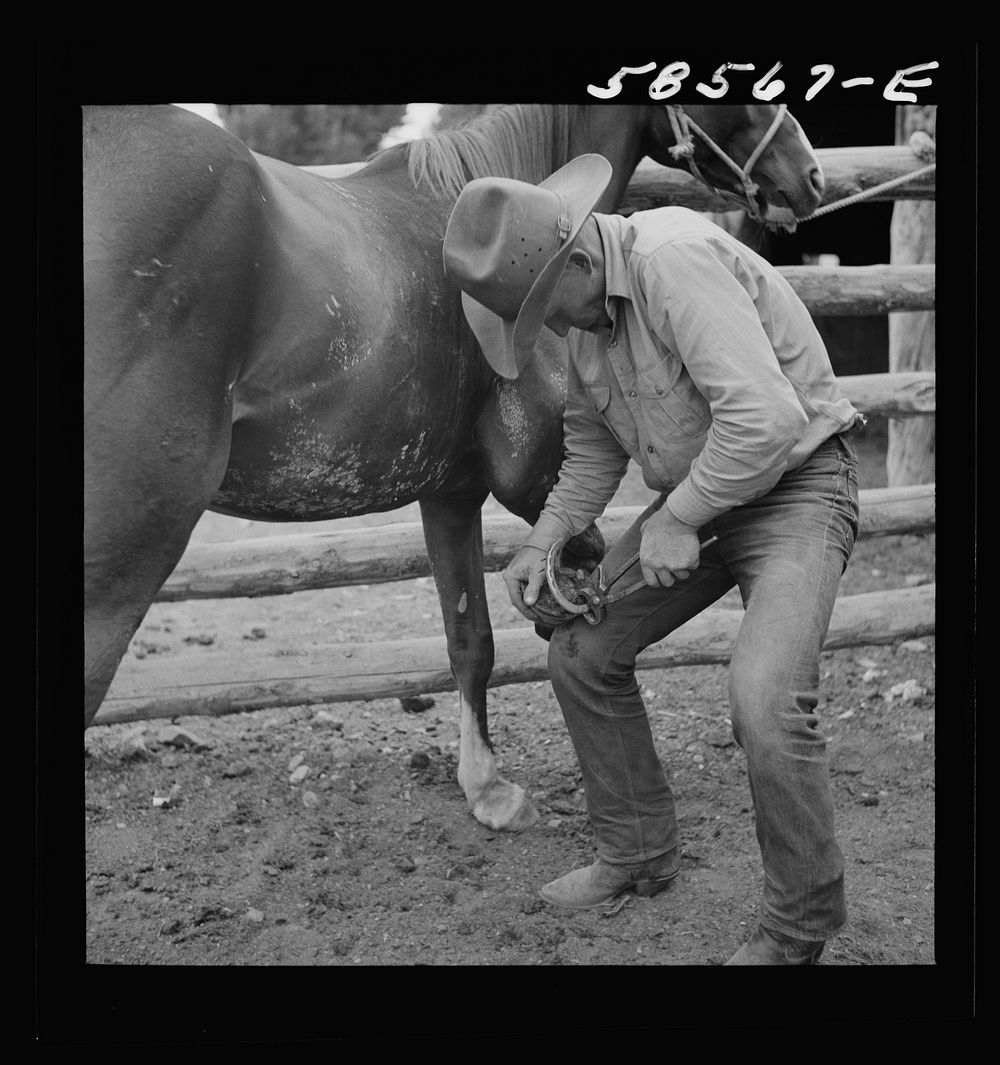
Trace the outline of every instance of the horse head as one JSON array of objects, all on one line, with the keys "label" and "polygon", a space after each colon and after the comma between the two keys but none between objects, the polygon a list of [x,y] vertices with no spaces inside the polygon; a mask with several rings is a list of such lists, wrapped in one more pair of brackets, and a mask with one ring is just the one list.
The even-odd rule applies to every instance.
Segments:
[{"label": "horse head", "polygon": [[818,207],[824,190],[824,180],[818,160],[799,122],[781,105],[714,105],[651,105],[646,140],[646,155],[665,165],[688,168],[704,184],[729,199],[733,199],[753,217],[769,225],[794,228],[795,220],[807,217]]}]

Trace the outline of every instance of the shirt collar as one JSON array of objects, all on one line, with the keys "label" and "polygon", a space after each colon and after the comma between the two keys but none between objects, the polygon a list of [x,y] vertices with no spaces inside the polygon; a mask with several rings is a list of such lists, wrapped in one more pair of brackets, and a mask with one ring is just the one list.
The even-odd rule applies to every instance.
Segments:
[{"label": "shirt collar", "polygon": [[611,336],[615,337],[618,329],[617,300],[621,298],[631,298],[628,276],[627,261],[624,249],[623,231],[628,222],[623,215],[593,213],[602,243],[605,268],[606,302],[606,312],[612,321]]}]

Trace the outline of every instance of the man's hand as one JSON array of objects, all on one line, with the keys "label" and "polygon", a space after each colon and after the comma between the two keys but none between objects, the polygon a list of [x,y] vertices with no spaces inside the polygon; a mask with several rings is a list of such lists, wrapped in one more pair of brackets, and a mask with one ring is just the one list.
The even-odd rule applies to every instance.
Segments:
[{"label": "man's hand", "polygon": [[537,601],[539,592],[546,578],[546,566],[547,552],[534,546],[525,545],[517,553],[502,574],[513,606],[528,619],[534,621],[539,620],[529,608]]},{"label": "man's hand", "polygon": [[692,570],[698,568],[700,557],[700,548],[697,528],[680,521],[664,506],[643,523],[640,551],[640,564],[645,582],[651,587],[670,587],[678,580],[686,579]]}]

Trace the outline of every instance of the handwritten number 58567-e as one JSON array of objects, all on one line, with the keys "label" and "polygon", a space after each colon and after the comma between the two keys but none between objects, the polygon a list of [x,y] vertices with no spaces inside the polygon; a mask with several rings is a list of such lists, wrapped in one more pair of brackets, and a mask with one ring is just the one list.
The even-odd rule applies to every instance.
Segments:
[{"label": "handwritten number 58567-e", "polygon": [[[940,63],[932,61],[896,70],[882,90],[882,97],[892,103],[916,103],[917,94],[908,90],[927,87],[933,83],[930,77],[916,78],[911,76],[920,72],[938,69]],[[663,66],[647,88],[650,99],[661,100],[676,96],[691,73],[691,66],[681,59]],[[725,76],[729,71],[744,72],[756,71],[755,63],[722,63],[713,73],[709,83],[698,82],[695,87],[698,92],[711,99],[722,99],[730,90],[730,79]],[[618,96],[622,90],[622,81],[626,76],[646,74],[656,70],[658,63],[651,62],[641,66],[621,68],[609,78],[606,87],[588,84],[587,93],[604,101]],[[752,85],[752,95],[756,99],[770,102],[786,90],[786,83],[775,76],[784,65],[779,61]],[[832,64],[820,63],[810,67],[810,75],[816,79],[805,94],[804,99],[811,102],[833,79],[837,70]],[[840,84],[845,89],[875,84],[875,77],[863,75],[843,79]]]}]

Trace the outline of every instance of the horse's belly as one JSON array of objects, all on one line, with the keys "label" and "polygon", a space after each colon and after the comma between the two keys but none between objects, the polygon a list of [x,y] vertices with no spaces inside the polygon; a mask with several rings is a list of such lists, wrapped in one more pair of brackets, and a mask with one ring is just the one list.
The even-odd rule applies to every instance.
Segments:
[{"label": "horse's belly", "polygon": [[455,460],[453,455],[433,447],[426,428],[404,438],[390,439],[359,435],[349,440],[331,438],[305,425],[292,424],[276,434],[235,426],[229,467],[210,508],[242,517],[280,521],[324,520],[395,509],[416,501],[439,487],[447,479]]}]

